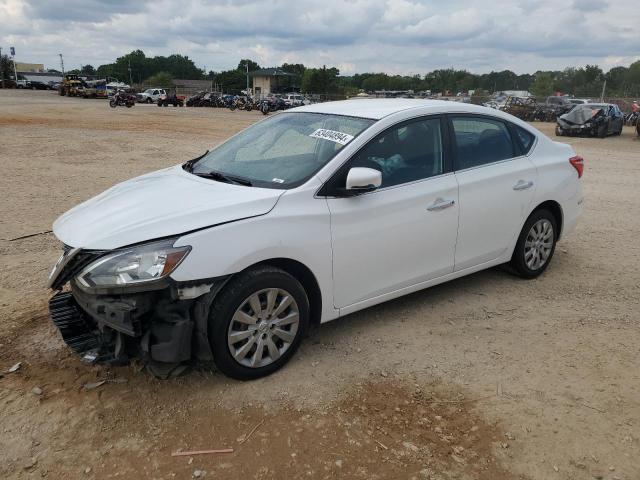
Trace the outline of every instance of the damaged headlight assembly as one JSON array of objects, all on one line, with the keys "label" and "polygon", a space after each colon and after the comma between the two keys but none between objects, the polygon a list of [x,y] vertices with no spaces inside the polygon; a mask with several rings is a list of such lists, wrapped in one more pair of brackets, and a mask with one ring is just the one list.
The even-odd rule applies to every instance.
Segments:
[{"label": "damaged headlight assembly", "polygon": [[161,280],[171,274],[190,252],[191,246],[173,247],[174,239],[166,240],[122,249],[101,257],[88,265],[77,275],[76,282],[83,290],[105,289],[117,287],[124,287],[149,283]]}]

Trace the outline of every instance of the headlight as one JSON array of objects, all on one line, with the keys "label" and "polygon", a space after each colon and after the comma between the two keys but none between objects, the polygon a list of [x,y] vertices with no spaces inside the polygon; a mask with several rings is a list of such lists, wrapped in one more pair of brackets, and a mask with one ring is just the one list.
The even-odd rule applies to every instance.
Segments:
[{"label": "headlight", "polygon": [[158,280],[168,276],[188,254],[191,246],[173,247],[174,239],[167,241],[163,241],[121,250],[100,258],[86,267],[77,277],[77,281],[84,287],[92,288],[125,286]]}]

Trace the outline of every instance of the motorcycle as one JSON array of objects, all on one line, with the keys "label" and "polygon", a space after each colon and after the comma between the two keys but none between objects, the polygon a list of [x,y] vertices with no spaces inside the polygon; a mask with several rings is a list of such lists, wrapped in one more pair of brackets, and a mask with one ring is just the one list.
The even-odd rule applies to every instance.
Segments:
[{"label": "motorcycle", "polygon": [[125,106],[126,108],[130,108],[134,106],[136,101],[135,96],[129,94],[121,90],[120,90],[114,94],[109,101],[109,105],[111,108],[115,108],[118,106]]},{"label": "motorcycle", "polygon": [[270,110],[269,102],[265,99],[258,101],[257,107],[260,112],[264,115],[265,115],[269,114]]},{"label": "motorcycle", "polygon": [[625,124],[629,126],[637,126],[639,122],[640,116],[640,111],[636,112],[633,112],[626,115],[625,120]]}]

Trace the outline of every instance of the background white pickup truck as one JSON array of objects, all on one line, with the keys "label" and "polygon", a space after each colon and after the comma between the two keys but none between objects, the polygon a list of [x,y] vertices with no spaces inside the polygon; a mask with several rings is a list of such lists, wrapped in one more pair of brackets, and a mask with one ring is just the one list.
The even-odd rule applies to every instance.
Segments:
[{"label": "background white pickup truck", "polygon": [[166,91],[164,89],[152,88],[148,89],[141,93],[139,93],[136,95],[138,103],[156,103],[158,100],[160,98],[167,95]]}]

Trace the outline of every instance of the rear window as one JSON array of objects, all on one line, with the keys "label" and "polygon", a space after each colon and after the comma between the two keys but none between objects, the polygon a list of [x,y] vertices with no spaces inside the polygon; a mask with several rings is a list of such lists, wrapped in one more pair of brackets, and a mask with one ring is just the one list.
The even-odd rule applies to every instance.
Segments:
[{"label": "rear window", "polygon": [[523,150],[523,153],[526,154],[530,151],[533,145],[535,138],[535,136],[526,130],[521,127],[514,125],[515,131],[516,131],[516,135],[520,142]]}]

